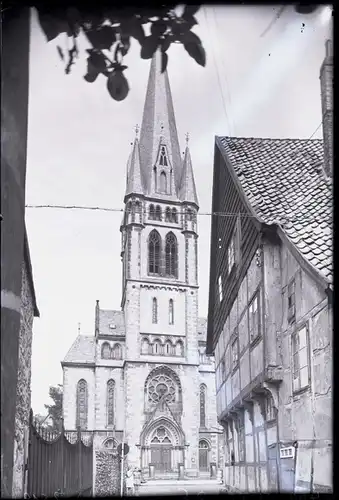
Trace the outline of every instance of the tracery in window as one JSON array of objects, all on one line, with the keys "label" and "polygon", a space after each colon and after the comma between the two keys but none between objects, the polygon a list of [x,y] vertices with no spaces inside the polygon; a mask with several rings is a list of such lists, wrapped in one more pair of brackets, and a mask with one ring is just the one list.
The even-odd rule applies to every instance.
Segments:
[{"label": "tracery in window", "polygon": [[158,322],[158,310],[157,299],[154,297],[152,300],[152,323],[155,324]]},{"label": "tracery in window", "polygon": [[87,383],[84,379],[80,379],[77,385],[77,404],[76,427],[80,426],[81,429],[86,429],[87,427],[88,400],[88,392]]},{"label": "tracery in window", "polygon": [[174,324],[174,304],[173,299],[170,299],[169,302],[169,324],[172,325]]},{"label": "tracery in window", "polygon": [[107,425],[109,426],[113,426],[114,424],[114,402],[115,384],[114,380],[110,379],[107,383]]},{"label": "tracery in window", "polygon": [[177,277],[177,264],[178,266],[177,257],[177,241],[175,235],[171,232],[166,235],[165,248],[165,256],[166,276]]},{"label": "tracery in window", "polygon": [[167,222],[171,222],[171,211],[169,207],[166,208],[165,217],[165,221]]},{"label": "tracery in window", "polygon": [[182,341],[180,339],[178,342],[177,340],[176,347],[176,355],[179,356],[183,356],[184,354],[184,346]]},{"label": "tracery in window", "polygon": [[155,211],[155,220],[159,221],[163,220],[162,219],[161,207],[158,205],[157,204]]},{"label": "tracery in window", "polygon": [[166,173],[162,171],[160,175],[160,192],[163,193],[167,193],[167,178]]},{"label": "tracery in window", "polygon": [[150,220],[154,220],[155,218],[155,208],[153,204],[152,203],[149,207],[149,218]]},{"label": "tracery in window", "polygon": [[110,347],[109,343],[105,342],[102,344],[101,355],[102,359],[110,359],[111,350]]},{"label": "tracery in window", "polygon": [[163,146],[161,146],[160,154],[159,165],[164,166],[168,166],[167,158],[166,153],[165,147]]},{"label": "tracery in window", "polygon": [[203,384],[201,384],[200,387],[200,427],[205,427],[206,423],[206,386]]},{"label": "tracery in window", "polygon": [[159,402],[162,397],[168,402],[173,403],[176,401],[176,385],[171,377],[164,373],[159,374],[154,376],[149,384],[148,389],[148,402],[155,403]]},{"label": "tracery in window", "polygon": [[148,267],[149,273],[156,274],[160,274],[160,242],[161,242],[159,233],[154,229],[150,234],[148,244]]},{"label": "tracery in window", "polygon": [[121,345],[117,343],[118,344],[115,344],[112,350],[112,359],[121,359],[122,357],[122,350]]},{"label": "tracery in window", "polygon": [[169,444],[171,443],[171,439],[169,434],[166,428],[162,426],[159,426],[154,433],[154,435],[151,440],[152,445],[153,444],[157,444],[161,443],[165,444]]}]

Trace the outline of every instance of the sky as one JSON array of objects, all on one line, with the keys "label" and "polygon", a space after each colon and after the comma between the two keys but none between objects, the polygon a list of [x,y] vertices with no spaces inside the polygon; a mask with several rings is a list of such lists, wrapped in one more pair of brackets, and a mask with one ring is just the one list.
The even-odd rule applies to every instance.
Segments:
[{"label": "sky", "polygon": [[[328,7],[323,7],[312,16],[297,15],[289,5],[269,29],[281,6],[218,6],[202,7],[197,15],[198,23],[194,30],[201,39],[207,54],[207,67],[202,68],[178,45],[170,47],[168,68],[180,145],[184,151],[185,135],[189,131],[189,143],[200,205],[199,228],[199,315],[207,317],[210,255],[210,216],[205,214],[211,212],[214,135],[225,135],[251,137],[298,138],[321,137],[321,108],[319,73],[331,24]],[[126,164],[135,135],[134,127],[141,122],[150,62],[141,59],[139,42],[132,43],[130,52],[125,58],[130,91],[126,99],[120,102],[113,101],[107,92],[105,77],[100,76],[95,83],[89,84],[82,78],[86,71],[86,41],[80,39],[80,57],[69,75],[65,75],[64,66],[55,48],[58,44],[65,50],[70,42],[64,34],[48,44],[33,12],[31,27],[27,178],[26,205],[77,205],[123,209]],[[61,362],[78,334],[79,326],[82,334],[92,335],[94,331],[94,311],[97,298],[102,309],[120,309],[121,289],[120,230],[122,212],[26,208],[26,219],[35,288],[40,317],[34,320],[33,332],[32,381],[32,406],[34,413],[45,413],[44,404],[49,402],[48,387],[62,382]]]}]

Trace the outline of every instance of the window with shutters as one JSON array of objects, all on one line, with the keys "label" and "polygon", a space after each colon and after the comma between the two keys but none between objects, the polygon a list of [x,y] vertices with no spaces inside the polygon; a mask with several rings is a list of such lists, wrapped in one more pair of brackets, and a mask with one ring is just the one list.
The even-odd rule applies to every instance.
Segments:
[{"label": "window with shutters", "polygon": [[76,422],[76,427],[80,426],[81,429],[87,429],[88,407],[88,392],[87,383],[84,379],[80,379],[77,385],[77,402],[76,409],[77,407]]},{"label": "window with shutters", "polygon": [[148,270],[150,274],[160,274],[160,253],[161,241],[159,233],[154,229],[150,234],[148,242]]},{"label": "window with shutters", "polygon": [[114,424],[114,407],[115,387],[115,383],[112,379],[107,382],[107,426],[113,426]]},{"label": "window with shutters", "polygon": [[254,341],[260,334],[260,309],[259,292],[256,292],[249,306],[249,326],[250,342]]},{"label": "window with shutters", "polygon": [[293,278],[288,285],[287,293],[288,305],[288,322],[292,324],[295,320],[296,309],[295,300],[295,281]]},{"label": "window with shutters", "polygon": [[152,322],[153,324],[157,324],[158,320],[158,308],[157,299],[154,297],[152,300]]},{"label": "window with shutters", "polygon": [[292,340],[293,369],[293,391],[298,391],[308,387],[309,383],[310,374],[309,369],[309,340],[308,329],[307,324],[300,329],[292,334]]},{"label": "window with shutters", "polygon": [[178,255],[177,240],[174,234],[171,232],[166,235],[165,248],[165,271],[167,276],[172,277],[177,277],[178,265]]}]

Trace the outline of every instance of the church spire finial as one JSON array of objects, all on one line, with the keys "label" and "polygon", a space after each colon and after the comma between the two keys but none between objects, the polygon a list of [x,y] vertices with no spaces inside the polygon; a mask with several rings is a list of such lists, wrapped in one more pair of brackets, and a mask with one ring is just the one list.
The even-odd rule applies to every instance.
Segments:
[{"label": "church spire finial", "polygon": [[190,139],[189,132],[187,132],[185,136],[186,144],[187,148],[188,147],[189,139]]},{"label": "church spire finial", "polygon": [[140,129],[138,124],[136,124],[135,129],[135,138],[138,139],[139,135],[139,131]]}]

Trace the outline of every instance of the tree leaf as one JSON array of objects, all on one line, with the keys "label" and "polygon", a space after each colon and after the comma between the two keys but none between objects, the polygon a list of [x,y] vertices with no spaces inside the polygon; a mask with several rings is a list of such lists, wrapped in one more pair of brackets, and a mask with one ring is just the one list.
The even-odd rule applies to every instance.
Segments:
[{"label": "tree leaf", "polygon": [[152,35],[147,37],[146,37],[142,44],[141,53],[141,58],[144,59],[151,59],[157,48],[159,44],[159,40],[153,36]]},{"label": "tree leaf", "polygon": [[57,50],[59,55],[62,60],[64,60],[64,55],[62,50],[60,46],[57,46]]},{"label": "tree leaf", "polygon": [[130,46],[130,36],[127,34],[122,34],[120,38],[121,43],[120,46],[120,51],[122,55],[123,56],[124,56],[128,53]]},{"label": "tree leaf", "polygon": [[85,31],[85,33],[89,41],[95,49],[101,50],[108,49],[108,51],[116,40],[116,32],[114,28],[106,25],[98,29],[93,29]]},{"label": "tree leaf", "polygon": [[162,52],[161,55],[161,73],[164,73],[167,67],[168,61],[168,56],[166,52]]},{"label": "tree leaf", "polygon": [[[56,18],[48,14],[42,13],[39,12],[39,22],[42,29],[46,37],[48,42],[56,38],[60,33],[60,24]],[[66,26],[65,24],[65,29],[67,29]]]},{"label": "tree leaf", "polygon": [[106,69],[106,60],[104,55],[100,52],[92,52],[88,58],[87,60],[88,64],[88,68],[90,66],[96,69],[99,73],[105,71]]},{"label": "tree leaf", "polygon": [[202,45],[190,42],[191,43],[184,43],[184,46],[189,55],[200,65],[204,67],[206,64],[206,56],[205,51]]},{"label": "tree leaf", "polygon": [[143,27],[141,21],[141,19],[134,16],[125,23],[122,27],[122,31],[134,38],[141,44],[145,38],[145,35]]},{"label": "tree leaf", "polygon": [[193,16],[197,13],[201,6],[199,5],[196,6],[192,5],[185,5],[184,11],[182,17],[186,19],[186,17]]},{"label": "tree leaf", "polygon": [[153,22],[151,26],[151,34],[156,37],[158,37],[162,35],[166,32],[167,28],[167,24],[164,22],[160,20],[156,20],[158,21]]},{"label": "tree leaf", "polygon": [[183,34],[183,35],[180,39],[180,41],[184,44],[192,43],[198,45],[202,45],[200,38],[193,32],[191,31],[187,31],[187,32]]},{"label": "tree leaf", "polygon": [[114,100],[118,101],[122,101],[127,97],[129,90],[129,86],[127,80],[121,71],[114,71],[107,77],[107,88],[110,95]]}]

